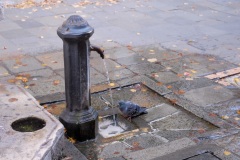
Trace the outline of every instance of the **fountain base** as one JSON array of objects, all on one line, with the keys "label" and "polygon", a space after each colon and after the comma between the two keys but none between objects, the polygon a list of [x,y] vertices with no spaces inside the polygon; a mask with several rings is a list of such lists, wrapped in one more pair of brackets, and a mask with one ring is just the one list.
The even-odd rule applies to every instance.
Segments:
[{"label": "fountain base", "polygon": [[71,112],[67,110],[64,110],[62,114],[60,115],[59,119],[66,129],[66,132],[67,136],[72,138],[76,140],[81,142],[92,139],[96,138],[96,136],[98,132],[98,115],[96,111],[91,107],[89,107],[89,110],[80,112]]}]

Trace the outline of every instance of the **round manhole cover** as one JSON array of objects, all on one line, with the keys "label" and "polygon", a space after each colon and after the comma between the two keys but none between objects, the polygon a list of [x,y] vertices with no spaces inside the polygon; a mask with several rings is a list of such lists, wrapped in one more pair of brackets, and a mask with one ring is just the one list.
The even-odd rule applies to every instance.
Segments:
[{"label": "round manhole cover", "polygon": [[13,129],[20,132],[33,132],[43,128],[44,126],[45,128],[46,122],[44,120],[34,117],[26,117],[28,118],[24,118],[14,121],[11,126],[12,126]]}]

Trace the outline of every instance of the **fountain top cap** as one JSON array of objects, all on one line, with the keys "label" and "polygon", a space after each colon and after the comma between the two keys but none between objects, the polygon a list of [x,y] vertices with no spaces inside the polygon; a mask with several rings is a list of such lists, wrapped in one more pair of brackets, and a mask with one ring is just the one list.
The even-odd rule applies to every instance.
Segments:
[{"label": "fountain top cap", "polygon": [[87,22],[87,21],[82,18],[81,16],[77,15],[72,15],[65,21],[63,23],[58,29],[57,32],[58,36],[63,39],[70,39],[85,40],[87,39],[93,34],[94,30]]}]

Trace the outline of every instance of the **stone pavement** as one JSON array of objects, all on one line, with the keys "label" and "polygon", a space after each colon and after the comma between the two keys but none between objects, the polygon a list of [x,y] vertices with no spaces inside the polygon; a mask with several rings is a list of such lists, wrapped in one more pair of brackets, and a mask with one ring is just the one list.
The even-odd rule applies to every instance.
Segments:
[{"label": "stone pavement", "polygon": [[[207,0],[199,1],[177,0],[142,0],[134,1],[130,0],[118,1],[112,0],[86,1],[80,2],[76,0],[65,0],[54,5],[36,6],[22,9],[18,8],[4,8],[5,19],[0,21],[0,83],[15,84],[25,87],[42,104],[64,100],[64,78],[63,63],[62,42],[56,33],[57,28],[71,15],[76,14],[80,15],[88,21],[90,25],[94,27],[95,32],[90,40],[92,44],[98,45],[105,49],[106,61],[110,75],[111,87],[124,86],[139,82],[144,84],[174,104],[213,124],[222,130],[216,132],[221,134],[220,138],[214,139],[214,143],[219,149],[215,151],[198,154],[204,157],[227,159],[239,159],[239,139],[240,111],[239,104],[240,42],[240,3],[236,0]],[[103,64],[98,54],[91,52],[91,74],[92,92],[104,91],[109,87],[106,83],[106,76]],[[181,157],[180,151],[197,144],[196,139],[192,138],[192,140],[176,139],[176,143],[186,143],[186,147],[177,148],[174,152]],[[156,154],[157,157],[174,158],[173,152],[166,152],[166,154]],[[159,148],[167,148],[175,145],[175,141],[165,144]],[[126,153],[125,157],[133,158],[140,153]],[[149,122],[153,121],[155,114],[145,120]],[[113,154],[106,158],[119,157],[121,154]],[[194,155],[182,158],[194,159]],[[172,134],[164,132],[161,136]],[[204,142],[209,140],[206,135]],[[162,126],[159,124],[154,127]],[[170,136],[168,140],[174,137]]]}]

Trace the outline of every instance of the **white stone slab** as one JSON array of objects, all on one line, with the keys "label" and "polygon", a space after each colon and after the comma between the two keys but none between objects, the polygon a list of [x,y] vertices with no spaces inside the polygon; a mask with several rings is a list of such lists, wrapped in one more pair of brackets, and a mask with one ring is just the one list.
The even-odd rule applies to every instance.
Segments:
[{"label": "white stone slab", "polygon": [[[19,159],[25,159],[23,160],[31,159],[35,160],[40,159],[47,159],[46,155],[50,155],[53,146],[57,143],[59,139],[64,133],[64,129],[61,123],[54,117],[50,114],[27,92],[22,88],[18,86],[10,85],[6,85],[0,84],[0,142],[0,159],[8,160]],[[21,118],[25,118],[28,117],[36,117],[41,119],[46,122],[46,126],[39,130],[32,132],[19,132],[12,129],[11,124],[15,121]]]}]

